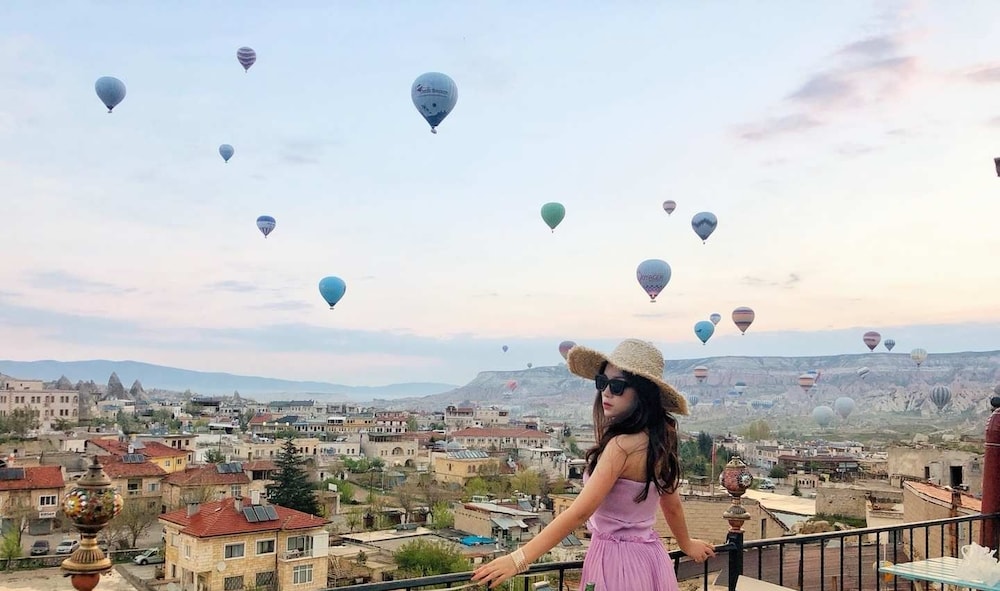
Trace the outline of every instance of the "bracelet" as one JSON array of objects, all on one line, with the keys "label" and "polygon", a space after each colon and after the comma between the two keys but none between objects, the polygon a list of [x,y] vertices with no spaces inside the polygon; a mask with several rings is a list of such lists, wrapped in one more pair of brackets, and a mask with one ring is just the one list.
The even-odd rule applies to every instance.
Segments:
[{"label": "bracelet", "polygon": [[519,549],[510,554],[515,566],[516,571],[519,573],[525,572],[529,569],[522,549]]}]

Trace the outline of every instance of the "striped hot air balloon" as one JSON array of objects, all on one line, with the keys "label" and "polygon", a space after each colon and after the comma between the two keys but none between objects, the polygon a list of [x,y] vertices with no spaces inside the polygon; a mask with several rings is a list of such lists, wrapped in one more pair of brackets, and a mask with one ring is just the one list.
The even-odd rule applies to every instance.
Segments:
[{"label": "striped hot air balloon", "polygon": [[694,368],[693,372],[695,377],[698,382],[703,382],[707,379],[709,371],[707,367],[702,365],[699,365]]},{"label": "striped hot air balloon", "polygon": [[879,332],[873,331],[869,331],[863,334],[863,340],[864,344],[868,347],[870,351],[874,351],[881,341],[881,336]]},{"label": "striped hot air balloon", "polygon": [[810,389],[814,386],[816,379],[815,374],[811,373],[804,373],[799,376],[798,381],[800,387],[804,392],[808,393]]},{"label": "striped hot air balloon", "polygon": [[237,51],[237,58],[239,62],[244,68],[247,73],[249,68],[256,62],[256,52],[250,47],[245,46],[239,48]]},{"label": "striped hot air balloon", "polygon": [[755,318],[755,313],[750,307],[737,307],[732,313],[732,319],[741,332],[741,334],[745,334],[745,332],[753,322]]},{"label": "striped hot air balloon", "polygon": [[926,350],[921,348],[916,348],[911,351],[910,355],[912,360],[920,367],[927,358],[928,354]]}]

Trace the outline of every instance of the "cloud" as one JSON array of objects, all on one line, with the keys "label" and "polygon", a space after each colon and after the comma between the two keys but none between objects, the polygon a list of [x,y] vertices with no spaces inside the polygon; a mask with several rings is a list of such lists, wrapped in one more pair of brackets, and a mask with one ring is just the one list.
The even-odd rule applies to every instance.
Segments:
[{"label": "cloud", "polygon": [[806,132],[827,125],[842,113],[866,108],[897,99],[908,91],[920,74],[920,62],[916,57],[902,54],[902,36],[897,34],[885,34],[859,39],[846,44],[830,55],[826,64],[810,75],[775,107],[776,113],[755,122],[735,126],[734,133],[739,139],[756,142],[770,140],[778,137]]},{"label": "cloud", "polygon": [[856,157],[865,155],[876,151],[879,149],[874,146],[863,144],[858,144],[853,143],[849,144],[845,144],[836,148],[836,153],[845,157]]},{"label": "cloud", "polygon": [[327,147],[334,144],[334,142],[314,139],[299,138],[285,141],[282,145],[280,151],[280,159],[286,163],[296,165],[308,165],[320,163],[321,159],[320,157]]},{"label": "cloud", "polygon": [[740,280],[741,284],[751,287],[778,287],[784,289],[791,289],[801,282],[801,277],[797,272],[792,272],[782,279],[769,279],[761,277],[749,275],[743,276]]},{"label": "cloud", "polygon": [[668,316],[667,312],[653,312],[649,313],[636,313],[632,314],[633,317],[640,318],[664,318]]},{"label": "cloud", "polygon": [[64,291],[74,293],[131,293],[138,292],[137,288],[123,287],[119,285],[92,280],[83,276],[60,270],[51,270],[47,271],[37,271],[27,273],[26,284],[36,288],[48,290]]},{"label": "cloud", "polygon": [[224,291],[244,293],[249,292],[258,292],[263,290],[258,284],[250,282],[233,280],[224,280],[207,284],[204,288],[211,291]]},{"label": "cloud", "polygon": [[251,309],[281,311],[295,311],[306,310],[314,307],[314,305],[304,301],[298,300],[284,300],[259,304],[251,306]]},{"label": "cloud", "polygon": [[1000,65],[979,68],[966,73],[964,77],[973,82],[983,84],[987,84],[1000,83]]}]

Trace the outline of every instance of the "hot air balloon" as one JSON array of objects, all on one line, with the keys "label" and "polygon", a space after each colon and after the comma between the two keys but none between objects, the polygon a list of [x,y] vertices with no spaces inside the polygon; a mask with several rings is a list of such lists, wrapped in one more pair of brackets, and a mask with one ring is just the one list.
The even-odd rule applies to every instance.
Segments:
[{"label": "hot air balloon", "polygon": [[755,313],[750,307],[737,307],[732,313],[732,319],[743,335],[747,329],[748,329],[755,319]]},{"label": "hot air balloon", "polygon": [[502,348],[502,350],[505,354],[508,350],[508,345],[503,345]]},{"label": "hot air balloon", "polygon": [[108,109],[108,113],[111,113],[114,107],[121,103],[126,95],[126,88],[124,83],[120,80],[114,77],[109,76],[99,77],[95,84],[95,90],[99,98]]},{"label": "hot air balloon", "polygon": [[517,389],[518,385],[517,381],[515,380],[509,380],[506,384],[507,389],[512,392]]},{"label": "hot air balloon", "polygon": [[651,303],[655,302],[655,298],[670,281],[672,271],[668,263],[659,259],[649,259],[640,263],[637,268],[637,280],[644,291],[649,295]]},{"label": "hot air balloon", "polygon": [[930,399],[933,404],[937,407],[940,412],[950,401],[952,397],[951,389],[946,386],[936,386],[931,390]]},{"label": "hot air balloon", "polygon": [[339,302],[346,292],[346,284],[340,277],[330,276],[322,279],[319,284],[319,290],[322,296],[329,305],[330,309],[334,309],[334,306]]},{"label": "hot air balloon", "polygon": [[743,381],[738,381],[734,384],[734,388],[740,395],[744,394],[747,388],[747,384]]},{"label": "hot air balloon", "polygon": [[896,343],[894,339],[890,338],[885,340],[882,343],[886,349],[891,352],[893,348],[894,348]]},{"label": "hot air balloon", "polygon": [[834,411],[845,421],[855,408],[855,401],[849,397],[838,397],[834,403]]},{"label": "hot air balloon", "polygon": [[707,367],[702,365],[700,365],[693,368],[694,376],[699,383],[704,382],[708,375],[709,371]]},{"label": "hot air balloon", "polygon": [[870,369],[867,367],[862,367],[857,370],[857,375],[863,379],[870,373]]},{"label": "hot air balloon", "polygon": [[256,53],[252,48],[244,46],[239,48],[237,51],[237,60],[244,68],[247,73],[249,68],[256,62]]},{"label": "hot air balloon", "polygon": [[805,373],[812,375],[814,378],[814,384],[819,382],[821,376],[821,372],[817,370],[810,370]]},{"label": "hot air balloon", "polygon": [[543,205],[541,209],[541,216],[544,222],[549,226],[553,233],[555,228],[559,225],[564,218],[566,212],[565,208],[561,203],[555,202],[551,202]]},{"label": "hot air balloon", "polygon": [[705,242],[708,238],[716,229],[718,222],[716,216],[709,212],[698,212],[692,219],[691,225],[696,234]]},{"label": "hot air balloon", "polygon": [[564,359],[567,359],[569,351],[577,344],[572,341],[567,340],[561,342],[558,348],[559,352]]},{"label": "hot air balloon", "polygon": [[712,313],[709,318],[711,322],[715,325],[716,325],[720,322],[722,317],[721,314],[717,313]]},{"label": "hot air balloon", "polygon": [[702,342],[705,345],[714,332],[716,326],[709,321],[704,320],[697,322],[694,326],[694,331],[696,335]]},{"label": "hot air balloon", "polygon": [[669,215],[676,209],[676,202],[672,200],[667,200],[663,202],[663,208],[665,212]]},{"label": "hot air balloon", "polygon": [[994,158],[994,162],[996,171],[998,176],[1000,176],[1000,157],[996,158]]},{"label": "hot air balloon", "polygon": [[808,393],[815,383],[816,379],[814,375],[810,373],[804,373],[798,377],[798,382],[800,387],[804,392]]},{"label": "hot air balloon", "polygon": [[534,365],[530,362],[529,362],[526,364],[528,369],[531,369],[533,366]]},{"label": "hot air balloon", "polygon": [[228,163],[229,159],[233,156],[235,151],[232,145],[226,144],[220,145],[218,150],[220,154],[226,163]]},{"label": "hot air balloon", "polygon": [[926,359],[928,355],[927,351],[921,348],[916,348],[911,351],[910,355],[912,360],[916,362],[916,363],[919,368]]},{"label": "hot air balloon", "polygon": [[257,218],[256,223],[259,230],[261,231],[265,238],[276,228],[276,220],[272,216],[262,215]]},{"label": "hot air balloon", "polygon": [[700,400],[698,396],[696,395],[689,395],[691,396],[687,396],[688,403],[690,408],[697,406],[697,405]]},{"label": "hot air balloon", "polygon": [[414,105],[431,127],[431,132],[437,134],[436,129],[455,107],[458,93],[456,84],[450,77],[442,73],[434,72],[429,72],[418,76],[411,86],[411,98]]},{"label": "hot air balloon", "polygon": [[873,331],[869,331],[863,334],[863,341],[866,346],[872,351],[876,348],[881,341],[881,336],[879,332]]},{"label": "hot air balloon", "polygon": [[812,417],[821,428],[825,428],[831,424],[836,415],[833,409],[828,406],[822,405],[814,408],[812,412]]}]

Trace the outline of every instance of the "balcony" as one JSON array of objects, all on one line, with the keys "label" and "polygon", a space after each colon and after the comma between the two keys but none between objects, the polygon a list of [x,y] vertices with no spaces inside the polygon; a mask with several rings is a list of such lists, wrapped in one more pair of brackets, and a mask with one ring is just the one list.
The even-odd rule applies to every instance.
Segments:
[{"label": "balcony", "polygon": [[282,555],[282,560],[294,560],[304,558],[311,558],[313,555],[313,550],[310,548],[306,549],[300,549],[285,551]]},{"label": "balcony", "polygon": [[[727,543],[716,547],[716,557],[702,564],[693,563],[679,549],[670,553],[675,571],[684,589],[696,580],[700,589],[708,591],[711,586],[725,587],[734,591],[740,574],[802,591],[908,591],[917,587],[902,579],[888,579],[876,573],[874,565],[884,560],[895,563],[945,556],[958,557],[961,546],[979,541],[978,531],[984,522],[990,521],[1000,530],[1000,514],[965,516],[888,526],[758,540],[744,543],[741,534],[731,534]],[[513,585],[503,589],[532,589],[537,582],[548,580],[554,591],[576,591],[579,587],[579,577],[582,561],[533,564],[528,572],[512,579]],[[469,582],[470,572],[337,587],[336,591],[390,591],[458,587]]]}]

